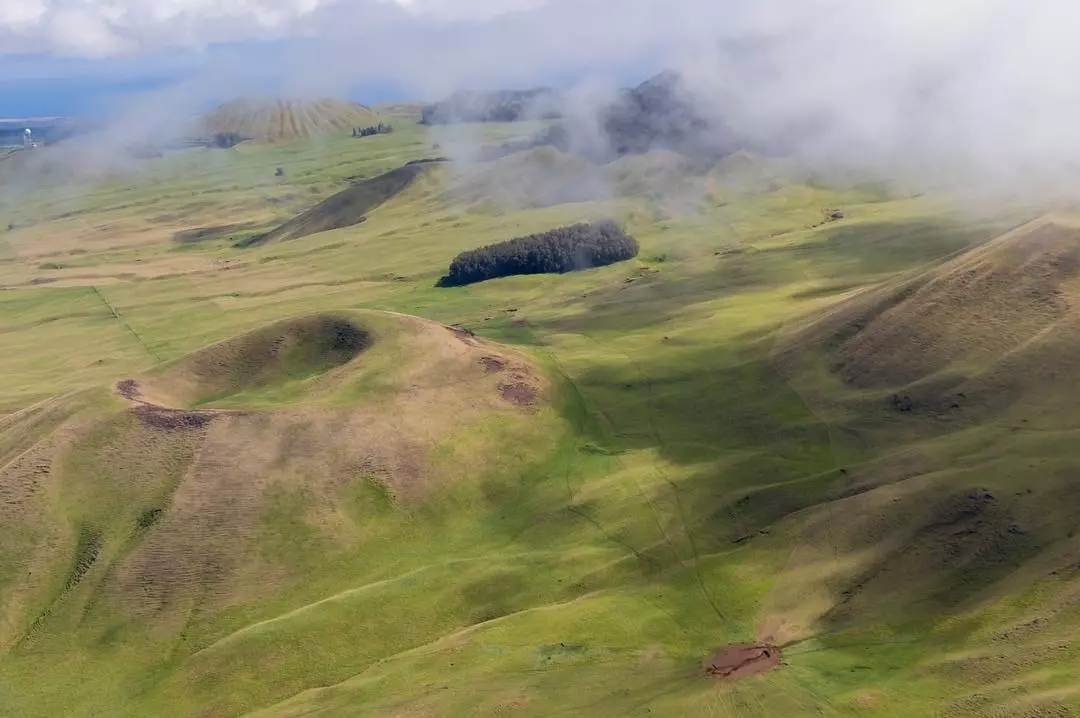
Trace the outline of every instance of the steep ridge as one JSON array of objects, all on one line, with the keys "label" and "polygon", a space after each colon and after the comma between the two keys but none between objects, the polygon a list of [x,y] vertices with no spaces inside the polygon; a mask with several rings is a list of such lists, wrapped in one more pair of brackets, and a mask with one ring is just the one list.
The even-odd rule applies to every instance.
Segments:
[{"label": "steep ridge", "polygon": [[274,242],[292,240],[322,232],[360,224],[366,220],[367,214],[409,187],[416,179],[441,163],[441,159],[412,162],[371,179],[360,181],[267,233],[252,236],[240,242],[237,246],[248,247]]}]

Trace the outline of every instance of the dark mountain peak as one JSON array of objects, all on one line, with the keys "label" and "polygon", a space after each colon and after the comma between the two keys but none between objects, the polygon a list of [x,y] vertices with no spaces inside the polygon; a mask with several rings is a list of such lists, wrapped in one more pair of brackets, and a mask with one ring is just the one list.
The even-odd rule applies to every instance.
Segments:
[{"label": "dark mountain peak", "polygon": [[430,125],[466,122],[514,122],[523,120],[558,117],[562,98],[555,90],[541,87],[523,90],[499,90],[487,91],[465,90],[457,91],[442,101],[426,106],[422,109],[421,123]]},{"label": "dark mountain peak", "polygon": [[602,126],[610,144],[610,150],[617,156],[646,152],[652,149],[669,149],[692,156],[706,156],[716,159],[740,148],[732,132],[707,99],[694,91],[678,71],[668,70],[651,78],[634,88],[623,92],[602,114]]}]

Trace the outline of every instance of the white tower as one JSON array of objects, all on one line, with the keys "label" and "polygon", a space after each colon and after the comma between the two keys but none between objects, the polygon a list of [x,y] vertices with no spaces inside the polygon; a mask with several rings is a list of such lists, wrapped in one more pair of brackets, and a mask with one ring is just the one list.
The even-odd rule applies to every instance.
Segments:
[{"label": "white tower", "polygon": [[24,147],[28,149],[34,147],[32,133],[31,129],[27,128],[24,131]]}]

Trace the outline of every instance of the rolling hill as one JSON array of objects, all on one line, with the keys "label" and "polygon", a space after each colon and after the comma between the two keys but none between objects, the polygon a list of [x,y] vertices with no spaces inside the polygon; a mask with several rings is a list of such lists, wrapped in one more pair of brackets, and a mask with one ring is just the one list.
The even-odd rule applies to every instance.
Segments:
[{"label": "rolling hill", "polygon": [[210,136],[221,133],[233,133],[245,138],[270,141],[288,140],[347,131],[351,128],[377,123],[380,117],[368,107],[340,100],[327,99],[316,101],[302,101],[237,99],[220,106],[200,119],[199,128],[202,134]]},{"label": "rolling hill", "polygon": [[[705,171],[671,147],[600,164],[545,148],[433,173],[368,213],[366,195],[333,204],[361,226],[311,223],[303,241],[236,246],[236,236],[278,226],[330,201],[360,175],[375,179],[432,153],[425,127],[411,126],[360,142],[345,136],[152,158],[136,178],[42,190],[34,201],[7,208],[0,244],[0,712],[22,716],[892,716],[1063,716],[1080,715],[1080,512],[1077,496],[1077,216],[1024,204],[973,208],[944,196],[891,195],[869,186],[808,183],[759,156],[736,152]],[[631,261],[559,275],[513,276],[459,288],[433,286],[454,255],[501,240],[607,216],[626,224],[642,249]],[[510,129],[485,124],[485,142],[512,138]],[[595,177],[602,193],[558,192]]]},{"label": "rolling hill", "polygon": [[1054,400],[1054,384],[1073,372],[1070,347],[1076,336],[1077,276],[1080,271],[1080,229],[1068,221],[1046,216],[919,274],[881,286],[840,305],[807,330],[803,338],[814,337],[828,349],[830,370],[848,386],[870,393],[886,391],[896,409],[906,412],[928,412],[941,417],[1002,411],[1015,401]]},{"label": "rolling hill", "polygon": [[354,184],[268,232],[257,234],[244,239],[238,246],[247,247],[272,242],[292,240],[331,230],[357,225],[366,221],[368,214],[406,189],[417,179],[439,164],[441,160],[411,161],[405,165],[373,178],[358,180]]},{"label": "rolling hill", "polygon": [[[112,396],[92,389],[3,419],[2,519],[5,612],[0,644],[10,657],[53,651],[75,658],[52,639],[59,626],[104,645],[184,646],[206,628],[235,623],[237,603],[271,593],[301,597],[329,576],[324,571],[339,560],[368,562],[370,571],[382,572],[375,555],[348,557],[359,546],[373,551],[379,533],[393,531],[392,506],[409,512],[500,461],[493,455],[548,429],[549,382],[522,354],[438,324],[402,316],[368,312],[303,316],[278,322],[198,351],[144,375],[118,382]],[[204,670],[224,670],[242,651],[261,651],[264,627],[239,628],[212,648],[190,654],[186,677],[166,692],[197,690]],[[465,598],[453,612],[480,612],[485,604]],[[34,699],[32,691],[5,707],[26,711]],[[220,710],[243,705],[204,694]],[[320,546],[326,560],[312,563],[304,554]],[[283,698],[291,669],[281,664]]]}]

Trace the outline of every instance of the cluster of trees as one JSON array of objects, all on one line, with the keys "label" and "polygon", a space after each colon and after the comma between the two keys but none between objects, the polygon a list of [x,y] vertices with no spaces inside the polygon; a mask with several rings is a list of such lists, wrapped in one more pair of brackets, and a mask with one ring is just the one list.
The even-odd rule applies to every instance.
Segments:
[{"label": "cluster of trees", "polygon": [[243,142],[246,138],[238,132],[219,132],[210,138],[209,143],[211,147],[226,149],[233,147]]},{"label": "cluster of trees", "polygon": [[448,274],[439,280],[438,287],[461,286],[499,277],[546,273],[562,273],[607,265],[633,258],[639,253],[639,243],[612,221],[583,223],[518,238],[461,253],[451,262]]},{"label": "cluster of trees", "polygon": [[352,133],[352,137],[366,137],[381,134],[393,133],[393,127],[388,124],[384,124],[380,122],[380,123],[374,126],[359,128],[353,128]]}]

